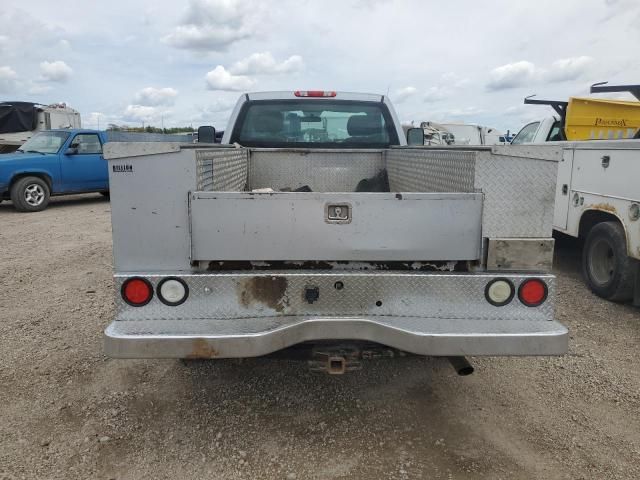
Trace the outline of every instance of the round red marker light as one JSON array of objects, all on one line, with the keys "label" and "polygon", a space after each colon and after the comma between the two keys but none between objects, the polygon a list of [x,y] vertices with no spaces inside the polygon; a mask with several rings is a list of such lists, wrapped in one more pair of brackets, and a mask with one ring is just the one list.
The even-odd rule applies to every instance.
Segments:
[{"label": "round red marker light", "polygon": [[121,293],[122,297],[127,304],[137,307],[146,305],[153,298],[153,288],[150,282],[144,278],[134,277],[127,280],[122,284]]},{"label": "round red marker light", "polygon": [[541,279],[529,279],[522,282],[518,290],[518,297],[523,304],[529,307],[536,307],[542,304],[546,300],[548,293],[547,285]]}]

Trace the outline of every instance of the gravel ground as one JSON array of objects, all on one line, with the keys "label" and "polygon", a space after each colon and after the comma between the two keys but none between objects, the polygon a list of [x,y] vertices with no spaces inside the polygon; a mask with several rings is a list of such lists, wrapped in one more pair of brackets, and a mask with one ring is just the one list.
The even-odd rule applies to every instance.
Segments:
[{"label": "gravel ground", "polygon": [[476,374],[459,378],[443,359],[408,358],[368,364],[363,371],[337,377],[309,373],[302,362],[267,360],[197,362],[187,365],[171,360],[110,360],[101,354],[101,336],[112,315],[110,215],[108,203],[98,195],[56,198],[45,212],[20,215],[6,202],[0,205],[0,353],[0,479],[137,479],[141,478],[284,479],[380,478],[391,479],[640,479],[640,312],[632,307],[601,301],[587,290],[579,275],[579,244],[562,241],[555,261],[559,285],[557,317],[571,328],[571,353],[561,358],[475,358]]}]

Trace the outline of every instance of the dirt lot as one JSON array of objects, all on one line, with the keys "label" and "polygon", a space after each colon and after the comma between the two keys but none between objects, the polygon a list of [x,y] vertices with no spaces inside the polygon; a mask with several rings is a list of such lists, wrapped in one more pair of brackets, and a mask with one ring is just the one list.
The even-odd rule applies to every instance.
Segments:
[{"label": "dirt lot", "polygon": [[111,260],[109,204],[99,196],[90,196],[55,199],[48,210],[35,214],[18,214],[6,203],[0,204],[0,356],[0,479],[277,478],[286,479],[379,478],[480,479],[638,479],[640,470],[640,311],[595,298],[581,282],[578,265],[579,245],[563,241],[556,262],[559,279],[558,316],[571,330],[571,354],[561,358],[475,358],[476,374],[459,378],[442,359],[411,358],[370,364],[364,371],[338,377],[310,374],[301,363],[270,360],[204,362],[186,366],[173,360],[145,361],[106,359],[101,352],[101,336],[112,315]]}]

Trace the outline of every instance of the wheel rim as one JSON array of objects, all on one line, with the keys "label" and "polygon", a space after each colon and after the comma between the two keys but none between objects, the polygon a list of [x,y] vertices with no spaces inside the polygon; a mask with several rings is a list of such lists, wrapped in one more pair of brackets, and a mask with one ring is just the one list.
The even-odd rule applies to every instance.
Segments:
[{"label": "wheel rim", "polygon": [[28,184],[24,191],[24,196],[26,203],[34,207],[39,206],[43,203],[45,196],[45,192],[42,186],[38,184]]},{"label": "wheel rim", "polygon": [[591,244],[588,256],[589,262],[589,272],[591,277],[594,282],[602,286],[606,285],[611,282],[615,274],[616,262],[616,258],[615,253],[610,243],[603,239],[599,239]]}]

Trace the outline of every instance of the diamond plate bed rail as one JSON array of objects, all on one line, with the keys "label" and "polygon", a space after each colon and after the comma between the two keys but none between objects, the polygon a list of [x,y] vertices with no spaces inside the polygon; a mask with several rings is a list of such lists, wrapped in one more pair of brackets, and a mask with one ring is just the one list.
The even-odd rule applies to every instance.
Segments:
[{"label": "diamond plate bed rail", "polygon": [[196,151],[197,175],[197,190],[202,191],[242,191],[246,188],[248,176],[248,150],[244,149],[224,149],[208,150],[202,149]]},{"label": "diamond plate bed rail", "polygon": [[449,151],[430,149],[404,148],[386,150],[385,156],[391,191],[408,192],[474,192],[474,182],[475,152],[466,152],[458,150]]}]

